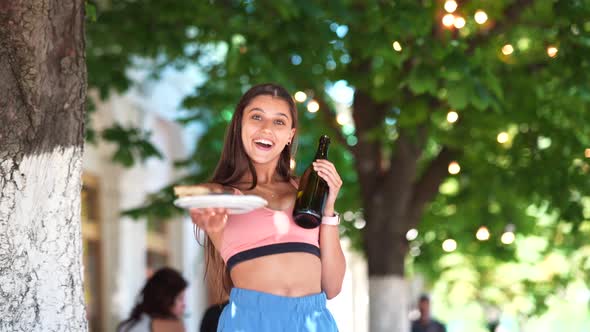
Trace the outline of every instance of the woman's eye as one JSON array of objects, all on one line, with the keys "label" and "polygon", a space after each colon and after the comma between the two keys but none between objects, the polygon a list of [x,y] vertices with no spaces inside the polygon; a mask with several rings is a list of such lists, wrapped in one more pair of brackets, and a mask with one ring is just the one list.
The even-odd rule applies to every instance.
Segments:
[{"label": "woman's eye", "polygon": [[251,118],[255,120],[260,120],[262,117],[259,115],[255,114],[254,116],[253,114]]},{"label": "woman's eye", "polygon": [[285,121],[281,120],[275,120],[275,123],[280,125],[284,125],[285,123]]}]

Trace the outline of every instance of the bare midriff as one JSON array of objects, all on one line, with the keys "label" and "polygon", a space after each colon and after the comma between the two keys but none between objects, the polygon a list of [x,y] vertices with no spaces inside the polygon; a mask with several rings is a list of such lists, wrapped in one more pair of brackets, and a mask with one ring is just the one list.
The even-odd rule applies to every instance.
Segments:
[{"label": "bare midriff", "polygon": [[258,291],[282,296],[297,297],[320,293],[321,291],[321,262],[318,257],[308,253],[294,252],[296,253],[284,253],[265,256],[260,257],[240,263],[234,266],[231,272],[231,277],[235,287]]}]

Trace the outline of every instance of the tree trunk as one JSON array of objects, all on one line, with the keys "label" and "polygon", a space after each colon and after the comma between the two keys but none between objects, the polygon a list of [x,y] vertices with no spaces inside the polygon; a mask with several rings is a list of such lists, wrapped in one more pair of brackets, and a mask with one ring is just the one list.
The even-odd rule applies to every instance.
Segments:
[{"label": "tree trunk", "polygon": [[84,2],[80,0],[63,1],[57,0],[0,0],[0,163],[0,331],[87,331],[83,298],[82,275],[82,250],[80,220],[81,160],[83,145],[83,123],[86,93],[86,74],[84,50]]},{"label": "tree trunk", "polygon": [[438,191],[438,187],[447,174],[446,168],[454,153],[443,147],[420,175],[417,170],[427,137],[427,125],[418,126],[414,132],[410,133],[403,128],[398,129],[399,135],[395,142],[391,159],[386,162],[383,158],[381,142],[367,135],[380,126],[390,105],[376,102],[370,94],[360,89],[356,89],[353,104],[353,115],[359,141],[354,150],[357,171],[359,175],[364,213],[367,223],[363,234],[365,250],[368,259],[370,298],[370,332],[408,332],[410,327],[408,313],[410,298],[409,286],[404,279],[404,270],[405,258],[409,248],[406,234],[409,229],[417,227],[425,207],[435,196]]},{"label": "tree trunk", "polygon": [[[404,278],[404,263],[407,252],[407,242],[404,234],[393,231],[393,227],[386,227],[392,224],[399,224],[403,220],[388,218],[385,214],[377,213],[367,224],[365,243],[368,260],[370,300],[370,332],[409,332],[409,326],[408,316],[410,300],[409,288]],[[379,225],[388,225],[380,228]],[[375,209],[372,211],[380,211]]]}]

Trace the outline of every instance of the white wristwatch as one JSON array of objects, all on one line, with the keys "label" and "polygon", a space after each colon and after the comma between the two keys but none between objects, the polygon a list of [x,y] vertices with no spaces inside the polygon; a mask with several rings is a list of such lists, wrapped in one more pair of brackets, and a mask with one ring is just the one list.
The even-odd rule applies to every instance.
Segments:
[{"label": "white wristwatch", "polygon": [[336,226],[340,224],[340,217],[338,213],[336,212],[334,212],[334,216],[322,216],[321,223],[321,224],[325,225],[329,225]]}]

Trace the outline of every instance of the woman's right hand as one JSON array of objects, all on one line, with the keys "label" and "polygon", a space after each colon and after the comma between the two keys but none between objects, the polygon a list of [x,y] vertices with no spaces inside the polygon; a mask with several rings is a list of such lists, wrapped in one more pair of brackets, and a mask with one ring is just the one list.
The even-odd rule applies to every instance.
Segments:
[{"label": "woman's right hand", "polygon": [[222,230],[227,222],[228,217],[227,208],[191,208],[189,211],[191,216],[192,222],[205,231],[207,234],[216,233]]}]

